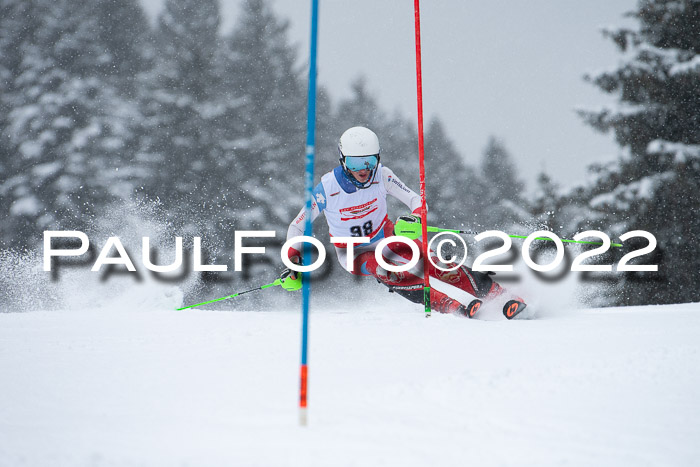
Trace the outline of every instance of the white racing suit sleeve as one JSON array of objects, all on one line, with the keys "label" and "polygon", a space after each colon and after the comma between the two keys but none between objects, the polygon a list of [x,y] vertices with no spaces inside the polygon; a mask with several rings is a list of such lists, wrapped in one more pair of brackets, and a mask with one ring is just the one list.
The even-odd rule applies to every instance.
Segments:
[{"label": "white racing suit sleeve", "polygon": [[[311,209],[311,222],[314,222],[326,206],[325,191],[322,183],[319,183],[313,191],[313,197]],[[287,234],[286,240],[299,236],[303,236],[304,232],[306,215],[306,209],[304,206],[299,213],[289,226]],[[290,246],[297,252],[301,252],[301,242],[297,242]],[[290,248],[290,256],[292,255],[292,251]]]},{"label": "white racing suit sleeve", "polygon": [[413,212],[420,208],[422,204],[420,196],[408,187],[388,168],[383,166],[382,169],[382,179],[388,194],[389,194],[396,198],[406,205]]}]

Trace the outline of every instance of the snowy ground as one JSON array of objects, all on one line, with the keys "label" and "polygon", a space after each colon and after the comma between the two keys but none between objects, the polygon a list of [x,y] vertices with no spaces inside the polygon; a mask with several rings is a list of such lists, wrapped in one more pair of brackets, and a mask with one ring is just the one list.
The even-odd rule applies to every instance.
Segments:
[{"label": "snowy ground", "polygon": [[309,427],[297,426],[300,315],[297,308],[278,312],[246,312],[101,309],[0,313],[0,466],[222,465],[235,466],[370,466],[559,465],[590,466],[697,465],[700,454],[700,304],[596,310],[559,310],[531,320],[506,321],[493,310],[485,310],[483,321],[438,315],[426,320],[420,311],[394,295],[386,294],[380,307],[358,311],[315,304],[310,326]]}]

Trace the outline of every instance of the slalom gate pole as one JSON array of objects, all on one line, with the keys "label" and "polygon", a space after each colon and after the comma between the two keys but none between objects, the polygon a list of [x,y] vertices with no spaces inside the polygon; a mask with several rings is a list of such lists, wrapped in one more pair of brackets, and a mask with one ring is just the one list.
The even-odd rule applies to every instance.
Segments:
[{"label": "slalom gate pole", "polygon": [[[462,230],[441,228],[432,226],[427,227],[428,232],[446,232],[463,234],[472,235],[478,235],[480,232]],[[565,243],[585,244],[598,245],[604,245],[600,242],[580,241],[567,239],[559,239]],[[511,238],[525,239],[528,237],[523,235],[507,235]],[[553,239],[546,237],[536,237],[535,240],[548,241],[554,241]],[[622,244],[612,243],[611,244],[612,247],[622,247]]]},{"label": "slalom gate pole", "polygon": [[[312,236],[312,219],[311,221],[314,174],[316,101],[316,79],[317,69],[316,65],[318,26],[318,0],[311,0],[311,28],[308,93],[306,156],[306,195],[305,216],[306,220],[304,232],[304,236]],[[302,272],[302,321],[300,383],[299,411],[299,422],[301,426],[306,426],[308,422],[307,415],[308,361],[308,334],[310,290],[311,281],[309,272]],[[308,244],[303,242],[303,264],[307,265],[311,264],[311,253]]]},{"label": "slalom gate pole", "polygon": [[262,290],[271,287],[281,285],[282,282],[279,278],[272,283],[264,285],[251,289],[223,297],[184,307],[175,310],[178,311],[187,309],[192,308],[203,305],[233,298],[247,293]]},{"label": "slalom gate pole", "polygon": [[419,172],[420,180],[419,185],[421,200],[422,241],[424,272],[424,301],[426,317],[431,317],[430,296],[430,279],[429,270],[430,265],[428,247],[427,213],[425,183],[424,152],[423,115],[422,88],[421,54],[420,33],[420,11],[419,0],[414,0],[415,26],[416,62],[417,104],[418,132],[419,160]]}]

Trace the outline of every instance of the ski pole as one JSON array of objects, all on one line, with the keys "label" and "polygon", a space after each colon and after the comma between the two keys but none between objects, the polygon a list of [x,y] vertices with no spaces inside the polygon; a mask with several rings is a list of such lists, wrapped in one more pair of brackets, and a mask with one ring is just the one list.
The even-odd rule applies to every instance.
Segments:
[{"label": "ski pole", "polygon": [[479,233],[474,231],[468,230],[467,231],[463,230],[449,229],[440,228],[432,226],[428,226],[427,229],[428,232],[447,232],[464,234],[471,235],[476,235]]},{"label": "ski pole", "polygon": [[271,287],[281,285],[282,283],[281,279],[277,279],[272,283],[264,285],[248,290],[236,293],[223,297],[215,299],[192,305],[179,308],[175,311],[178,311],[203,305],[220,301],[232,298],[251,292],[265,289]]},{"label": "ski pole", "polygon": [[[464,234],[471,235],[478,235],[478,232],[472,231],[468,231],[453,229],[445,229],[437,227],[431,226],[427,226],[428,232],[447,232]],[[598,245],[602,245],[602,242],[580,241],[573,240],[567,239],[560,239],[562,242],[569,243],[585,244]],[[528,236],[516,235],[507,235],[512,238],[526,239]],[[553,241],[553,239],[546,237],[537,237],[536,240]],[[622,247],[622,244],[612,243],[611,242],[611,246],[616,247]]]}]

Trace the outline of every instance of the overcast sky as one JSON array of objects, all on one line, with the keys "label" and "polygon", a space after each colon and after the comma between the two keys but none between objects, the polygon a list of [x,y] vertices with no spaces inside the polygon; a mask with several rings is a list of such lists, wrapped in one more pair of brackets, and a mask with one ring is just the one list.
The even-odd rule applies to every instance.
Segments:
[{"label": "overcast sky", "polygon": [[[612,42],[602,37],[600,27],[611,25],[635,25],[622,15],[636,6],[636,0],[482,0],[422,0],[421,5],[421,26],[424,112],[426,119],[437,115],[443,120],[448,133],[468,162],[476,164],[490,134],[502,138],[531,188],[538,171],[545,170],[565,187],[585,178],[588,163],[613,160],[619,151],[611,135],[601,135],[583,123],[573,111],[578,107],[597,107],[615,103],[613,99],[581,79],[584,73],[614,67],[621,57]],[[413,0],[320,0],[318,79],[337,98],[350,95],[350,84],[358,75],[364,75],[372,92],[387,111],[398,110],[407,117],[416,119],[414,4]],[[299,45],[300,59],[308,60],[310,0],[273,0],[273,6],[280,16],[291,20],[290,39]],[[228,32],[235,22],[241,0],[221,0],[223,31]],[[144,0],[148,11],[154,16],[161,7],[163,0]],[[383,147],[384,160],[391,167],[391,148]]]}]

